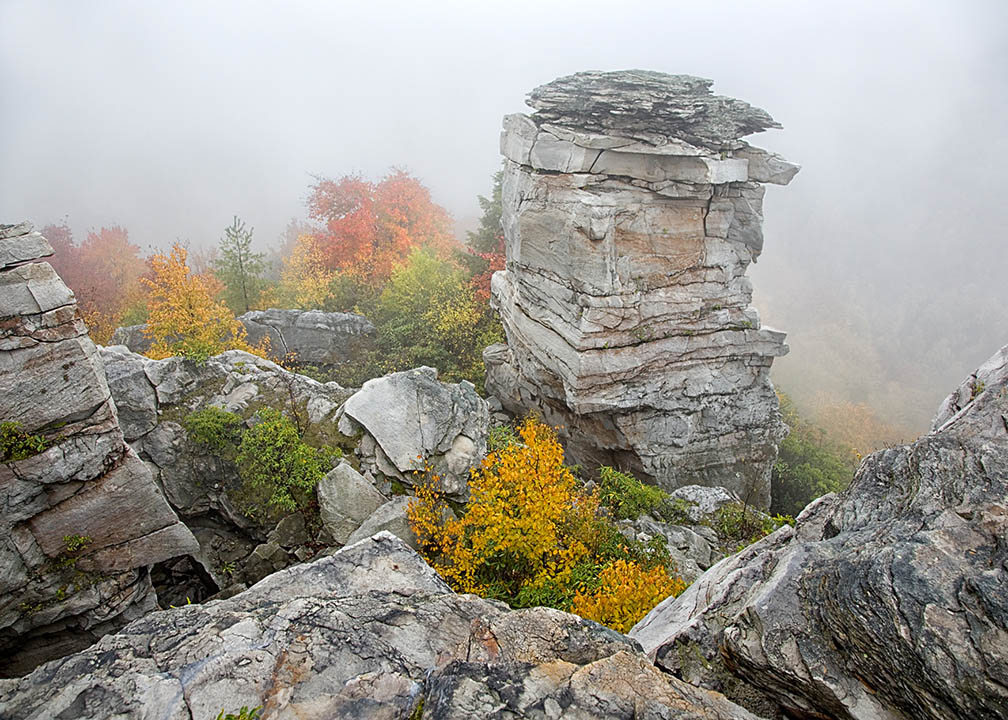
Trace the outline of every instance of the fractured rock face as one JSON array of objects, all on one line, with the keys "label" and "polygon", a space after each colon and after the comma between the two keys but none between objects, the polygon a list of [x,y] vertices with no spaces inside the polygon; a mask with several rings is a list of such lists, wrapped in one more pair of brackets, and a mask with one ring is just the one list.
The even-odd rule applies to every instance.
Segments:
[{"label": "fractured rock face", "polygon": [[741,701],[761,694],[769,712],[782,708],[795,717],[915,719],[1008,717],[1008,479],[1008,345],[991,358],[942,404],[931,432],[910,445],[878,451],[864,460],[848,490],[813,501],[800,515],[794,528],[787,526],[711,568],[682,595],[659,604],[630,633],[663,668],[685,680],[725,692]]},{"label": "fractured rock face", "polygon": [[[277,519],[268,512],[251,512],[236,465],[217,456],[189,438],[183,424],[190,413],[213,406],[238,415],[249,426],[258,410],[269,407],[279,409],[302,429],[306,438],[314,445],[335,445],[340,437],[335,425],[338,408],[353,393],[335,383],[322,383],[288,371],[273,362],[238,350],[229,350],[198,364],[178,357],[156,360],[133,353],[123,346],[111,346],[100,349],[109,386],[118,409],[125,438],[153,472],[167,499],[200,540],[200,553],[193,558],[217,588],[256,581],[269,573],[303,559],[308,538],[301,542],[265,542]],[[369,510],[342,508],[362,521]],[[359,521],[335,539],[342,543]],[[182,594],[201,601],[201,593]],[[340,510],[330,502],[326,509]]]},{"label": "fractured rock face", "polygon": [[363,468],[402,483],[413,484],[413,471],[423,471],[426,464],[442,477],[442,490],[459,499],[467,499],[469,471],[478,464],[485,454],[489,420],[489,405],[476,392],[474,386],[466,381],[450,384],[439,382],[435,368],[422,367],[369,380],[342,406],[339,416],[339,428],[346,436],[361,436],[359,450]]},{"label": "fractured rock face", "polygon": [[[243,325],[250,345],[258,346],[267,339],[269,353],[273,360],[331,367],[340,366],[352,361],[363,352],[371,348],[376,330],[366,318],[357,314],[314,310],[281,309],[272,308],[247,312],[237,318]],[[145,335],[146,325],[134,325],[117,328],[112,337],[111,345],[123,345],[137,353],[146,353],[151,347],[151,339]]]},{"label": "fractured rock face", "polygon": [[237,319],[245,326],[249,343],[256,345],[268,337],[271,356],[278,360],[289,360],[300,363],[327,365],[341,365],[352,360],[364,349],[370,347],[376,329],[365,317],[356,314],[313,310],[281,309],[271,309],[246,312]]},{"label": "fractured rock face", "polygon": [[631,470],[668,489],[690,484],[727,487],[752,504],[769,505],[769,473],[784,431],[769,374],[772,359],[787,352],[783,333],[760,327],[745,270],[762,251],[762,182],[788,183],[798,167],[738,139],[744,134],[777,126],[765,112],[733,99],[709,94],[709,80],[631,70],[623,73],[582,73],[555,81],[531,92],[534,115],[507,115],[501,140],[505,160],[502,222],[506,243],[507,267],[492,278],[493,302],[502,318],[508,342],[486,350],[487,388],[515,415],[535,408],[552,424],[563,426],[568,454],[581,465],[610,464]]},{"label": "fractured rock face", "polygon": [[627,637],[569,614],[543,607],[510,611],[502,604],[470,595],[456,595],[416,553],[385,532],[320,560],[276,573],[240,595],[219,602],[181,607],[146,616],[88,650],[44,666],[25,678],[0,682],[0,706],[10,720],[43,717],[100,720],[115,718],[209,718],[244,707],[262,706],[262,717],[334,720],[425,718],[709,718],[713,720],[756,720],[755,716],[717,694],[691,686],[656,669]]},{"label": "fractured rock face", "polygon": [[17,423],[21,431],[44,438],[48,449],[0,467],[0,674],[20,673],[59,655],[82,647],[155,606],[147,567],[159,561],[195,551],[197,542],[168,505],[144,464],[124,441],[98,354],[78,313],[75,298],[48,263],[37,261],[53,252],[43,237],[26,224],[0,227],[0,421]]}]

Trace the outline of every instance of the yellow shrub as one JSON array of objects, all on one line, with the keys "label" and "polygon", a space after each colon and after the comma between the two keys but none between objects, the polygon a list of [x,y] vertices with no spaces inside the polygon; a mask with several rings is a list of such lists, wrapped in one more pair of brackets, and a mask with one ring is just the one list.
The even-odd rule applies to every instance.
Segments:
[{"label": "yellow shrub", "polygon": [[537,420],[527,419],[519,429],[519,440],[488,454],[481,467],[471,472],[469,504],[460,518],[452,519],[439,488],[439,479],[428,470],[429,481],[416,486],[416,497],[408,504],[407,517],[420,542],[421,554],[455,590],[502,599],[517,607],[545,605],[574,612],[624,632],[664,598],[681,593],[685,583],[668,573],[668,553],[663,543],[645,545],[624,537],[606,514],[599,513],[599,496],[581,489],[571,471],[563,463],[563,451],[554,431]]},{"label": "yellow shrub", "polygon": [[424,556],[454,588],[460,591],[502,597],[515,597],[522,587],[544,577],[562,581],[589,551],[579,535],[594,519],[598,506],[597,497],[579,491],[573,474],[563,464],[563,450],[553,430],[532,418],[519,429],[521,444],[514,444],[489,454],[478,469],[474,470],[470,482],[470,502],[463,517],[442,523],[442,502],[433,482],[420,486],[408,509],[408,517],[421,542]]},{"label": "yellow shrub", "polygon": [[579,592],[574,596],[572,611],[582,617],[596,621],[623,633],[627,632],[654,607],[668,596],[677,596],[685,590],[686,584],[678,577],[670,577],[665,567],[659,565],[649,569],[642,568],[637,562],[618,559],[604,568],[599,576],[599,587],[590,593]]}]

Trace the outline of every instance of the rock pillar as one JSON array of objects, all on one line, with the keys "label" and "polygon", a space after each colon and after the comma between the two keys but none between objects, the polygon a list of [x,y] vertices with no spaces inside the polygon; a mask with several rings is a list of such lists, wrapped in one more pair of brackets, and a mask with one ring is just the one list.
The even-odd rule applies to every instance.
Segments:
[{"label": "rock pillar", "polygon": [[799,167],[739,139],[747,134],[778,126],[766,112],[735,99],[710,94],[710,80],[642,71],[577,73],[535,89],[527,100],[535,113],[505,116],[500,148],[505,157],[502,224],[506,242],[506,268],[492,278],[493,302],[502,317],[508,343],[486,349],[487,387],[512,413],[539,412],[549,423],[562,426],[569,457],[587,468],[609,463],[668,489],[690,484],[727,487],[756,505],[769,505],[770,471],[785,430],[769,375],[772,359],[787,352],[783,333],[763,327],[751,302],[752,287],[744,271],[761,253],[763,183],[787,184]]}]

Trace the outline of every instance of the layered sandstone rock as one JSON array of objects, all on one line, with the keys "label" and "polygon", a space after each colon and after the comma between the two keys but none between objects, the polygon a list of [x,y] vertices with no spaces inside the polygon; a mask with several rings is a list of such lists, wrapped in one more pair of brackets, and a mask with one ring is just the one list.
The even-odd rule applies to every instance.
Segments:
[{"label": "layered sandstone rock", "polygon": [[[351,313],[272,308],[248,312],[238,317],[246,332],[249,344],[260,346],[266,341],[270,356],[275,360],[287,363],[315,365],[331,368],[339,367],[352,362],[363,354],[373,349],[376,329],[365,317]],[[112,337],[111,345],[122,345],[137,353],[146,353],[151,347],[151,339],[145,334],[146,324],[118,327]]]},{"label": "layered sandstone rock", "polygon": [[564,429],[570,457],[587,466],[606,462],[630,469],[669,489],[691,484],[727,487],[751,503],[768,505],[770,469],[785,431],[768,373],[773,358],[787,352],[783,334],[760,326],[745,271],[761,252],[763,183],[786,184],[799,168],[740,140],[740,136],[777,125],[767,114],[740,101],[710,94],[708,80],[639,71],[581,74],[559,79],[532,92],[529,102],[535,114],[506,116],[500,147],[505,158],[502,223],[506,241],[507,268],[493,277],[493,301],[503,320],[508,343],[486,349],[487,387],[514,414],[534,409]]},{"label": "layered sandstone rock", "polygon": [[147,567],[155,562],[194,551],[197,543],[163,498],[146,467],[125,442],[98,354],[78,313],[75,298],[48,263],[37,260],[53,253],[47,241],[28,225],[0,225],[0,418],[10,431],[44,438],[45,451],[16,460],[5,454],[0,479],[0,673],[16,673],[87,644],[155,606]]},{"label": "layered sandstone rock", "polygon": [[538,608],[510,611],[501,603],[454,593],[420,557],[392,535],[382,533],[310,564],[289,568],[228,600],[150,614],[83,652],[43,666],[24,679],[0,681],[0,707],[5,718],[76,718],[83,720],[131,718],[202,719],[259,705],[262,718],[314,720],[433,718],[610,718],[689,718],[717,720],[758,720],[755,716],[715,693],[695,688],[654,668],[631,639],[556,609]]},{"label": "layered sandstone rock", "polygon": [[804,510],[793,529],[787,526],[711,568],[683,594],[660,604],[630,632],[661,667],[686,681],[723,691],[770,716],[783,708],[789,716],[885,720],[1008,717],[1008,479],[1008,345],[977,370],[942,404],[931,432],[910,445],[882,450],[865,459],[847,492],[818,499]]}]

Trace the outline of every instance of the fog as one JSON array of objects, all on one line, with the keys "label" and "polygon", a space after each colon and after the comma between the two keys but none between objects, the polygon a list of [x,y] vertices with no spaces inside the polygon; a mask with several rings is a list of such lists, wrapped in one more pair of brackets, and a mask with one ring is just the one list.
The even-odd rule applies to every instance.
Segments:
[{"label": "fog", "polygon": [[661,2],[355,3],[23,2],[3,0],[0,11],[0,222],[31,220],[40,225],[67,218],[78,239],[102,225],[121,224],[144,249],[183,239],[199,247],[215,244],[234,213],[255,226],[259,243],[273,244],[291,218],[305,218],[304,200],[313,177],[359,173],[377,179],[395,165],[416,174],[462,225],[472,224],[499,160],[497,144],[501,115],[522,110],[525,92],[558,76],[586,69],[642,68],[712,77],[717,93],[736,96],[768,110],[785,128],[748,138],[804,166],[790,187],[767,190],[765,253],[751,273],[765,324],[789,330],[792,354],[775,365],[775,379],[809,404],[821,393],[874,406],[888,421],[919,432],[944,394],[1008,339],[1005,162],[1008,151],[1008,2]]}]

